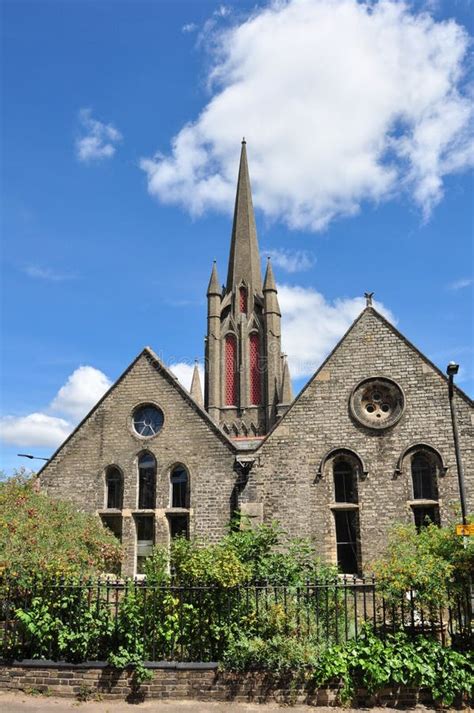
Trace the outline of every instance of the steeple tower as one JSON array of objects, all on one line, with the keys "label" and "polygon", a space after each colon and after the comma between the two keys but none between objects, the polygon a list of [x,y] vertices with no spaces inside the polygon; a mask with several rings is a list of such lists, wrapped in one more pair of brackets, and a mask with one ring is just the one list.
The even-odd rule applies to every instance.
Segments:
[{"label": "steeple tower", "polygon": [[205,407],[213,419],[232,437],[246,437],[261,436],[268,432],[281,412],[279,407],[282,393],[288,394],[288,386],[282,385],[283,365],[281,353],[281,317],[275,280],[269,260],[263,285],[247,158],[246,143],[243,139],[241,152],[226,286],[220,289],[216,264],[212,268],[207,294],[208,306],[208,328],[206,340],[205,379]]},{"label": "steeple tower", "polygon": [[246,142],[243,138],[241,153],[234,213],[230,253],[226,288],[228,292],[234,290],[243,282],[254,291],[258,293],[262,293],[261,269],[255,221],[247,159]]}]

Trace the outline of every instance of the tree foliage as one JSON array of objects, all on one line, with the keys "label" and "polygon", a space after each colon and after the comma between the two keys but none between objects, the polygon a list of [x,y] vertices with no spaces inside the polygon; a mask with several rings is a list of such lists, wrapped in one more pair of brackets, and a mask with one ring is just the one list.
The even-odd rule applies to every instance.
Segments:
[{"label": "tree foliage", "polygon": [[0,483],[0,575],[25,587],[33,579],[41,579],[91,575],[115,570],[121,561],[121,547],[116,539],[94,515],[77,512],[72,504],[51,498],[44,493],[38,491],[36,479],[21,472],[8,480]]},{"label": "tree foliage", "polygon": [[398,601],[409,591],[419,607],[438,608],[448,605],[459,591],[466,588],[470,579],[474,574],[474,547],[471,543],[465,547],[462,538],[456,535],[453,526],[439,527],[433,524],[429,524],[418,532],[414,525],[398,524],[391,530],[385,552],[381,558],[373,564],[378,586],[388,600]]}]

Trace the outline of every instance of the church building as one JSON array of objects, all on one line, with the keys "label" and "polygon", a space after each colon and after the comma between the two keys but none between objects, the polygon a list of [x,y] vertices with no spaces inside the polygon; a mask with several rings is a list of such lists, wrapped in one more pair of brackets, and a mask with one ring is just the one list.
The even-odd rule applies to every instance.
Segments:
[{"label": "church building", "polygon": [[[278,522],[292,536],[312,538],[323,560],[337,564],[343,573],[365,573],[386,544],[388,529],[398,522],[413,522],[420,528],[428,519],[440,524],[459,522],[460,496],[447,377],[372,306],[371,295],[366,295],[368,304],[297,397],[293,398],[289,367],[281,348],[281,313],[270,259],[263,280],[244,140],[242,147],[226,284],[221,286],[215,262],[207,290],[207,335],[205,341],[205,381],[203,394],[197,364],[189,392],[149,347],[145,347],[45,465],[39,474],[41,487],[52,496],[69,500],[81,510],[96,513],[124,544],[123,575],[139,574],[154,544],[166,544],[178,534],[216,542],[225,534],[232,515],[242,513],[246,522]],[[465,480],[467,512],[474,511],[474,428],[473,401],[455,386],[453,394]]]}]

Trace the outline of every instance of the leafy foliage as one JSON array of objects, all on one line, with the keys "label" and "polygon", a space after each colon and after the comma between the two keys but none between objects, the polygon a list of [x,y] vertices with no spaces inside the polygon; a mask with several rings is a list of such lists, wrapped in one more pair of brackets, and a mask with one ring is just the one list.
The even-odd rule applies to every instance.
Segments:
[{"label": "leafy foliage", "polygon": [[13,580],[19,585],[27,587],[32,580],[40,575],[43,579],[93,574],[116,569],[121,559],[121,548],[115,537],[103,527],[100,521],[93,515],[77,512],[71,504],[51,498],[37,490],[35,478],[26,478],[20,473],[8,481],[0,483],[0,574]]},{"label": "leafy foliage", "polygon": [[409,591],[415,600],[417,606],[436,610],[449,604],[456,593],[467,586],[470,577],[474,576],[474,546],[471,544],[464,548],[462,538],[456,535],[453,526],[441,527],[431,524],[417,532],[414,525],[401,524],[394,527],[390,534],[385,554],[373,566],[379,587],[389,602],[398,601]]},{"label": "leafy foliage", "polygon": [[290,673],[295,680],[312,682],[315,686],[325,686],[335,679],[341,682],[340,696],[342,703],[351,700],[357,687],[362,687],[372,694],[387,686],[398,685],[426,687],[430,689],[434,699],[450,706],[460,695],[472,696],[474,684],[474,657],[444,647],[436,641],[422,637],[411,639],[403,632],[388,635],[385,639],[379,638],[367,627],[358,639],[324,649],[319,647],[313,642],[276,635],[268,639],[260,637],[248,638],[241,636],[230,641],[222,662],[222,667],[229,670],[243,671],[255,669],[266,671],[278,676]]}]

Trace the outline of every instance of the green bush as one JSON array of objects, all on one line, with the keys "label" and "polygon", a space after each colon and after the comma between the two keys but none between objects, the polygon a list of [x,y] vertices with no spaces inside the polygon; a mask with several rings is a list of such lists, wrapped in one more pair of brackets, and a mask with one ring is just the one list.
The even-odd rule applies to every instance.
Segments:
[{"label": "green bush", "polygon": [[121,560],[121,547],[117,540],[94,515],[77,512],[72,504],[51,498],[37,490],[36,478],[25,478],[21,473],[0,484],[0,577],[13,581],[17,587],[28,587],[33,580],[47,580],[64,576],[84,576],[117,570]]},{"label": "green bush", "polygon": [[407,592],[411,592],[416,606],[436,611],[452,603],[459,592],[464,591],[474,574],[474,547],[472,543],[465,548],[461,537],[457,536],[453,526],[441,527],[431,524],[417,532],[415,525],[399,524],[391,530],[384,555],[372,565],[376,576],[378,589],[390,603],[398,604]]},{"label": "green bush", "polygon": [[258,670],[267,671],[277,677],[290,674],[296,682],[309,682],[318,687],[326,686],[335,679],[341,682],[340,696],[342,703],[351,700],[357,687],[366,688],[369,694],[373,694],[385,687],[401,685],[413,687],[426,687],[432,692],[433,698],[446,705],[451,705],[458,696],[472,697],[474,684],[474,659],[472,654],[463,654],[444,647],[436,641],[420,637],[411,640],[405,633],[390,634],[384,639],[377,637],[367,626],[358,639],[326,648],[319,647],[315,642],[277,635],[270,638],[240,636],[230,641],[222,660],[221,668],[235,671]]}]

